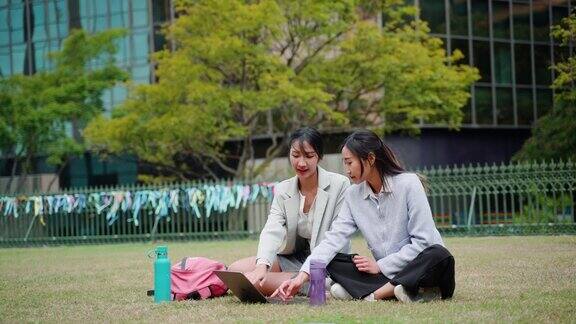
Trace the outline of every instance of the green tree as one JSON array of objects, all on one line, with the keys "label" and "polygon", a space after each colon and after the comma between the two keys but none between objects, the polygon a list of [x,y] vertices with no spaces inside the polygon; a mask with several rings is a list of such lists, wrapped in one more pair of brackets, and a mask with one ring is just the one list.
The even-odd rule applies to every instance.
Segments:
[{"label": "green tree", "polygon": [[[49,55],[54,64],[54,69],[37,73],[33,75],[14,75],[0,80],[0,144],[0,148],[5,156],[14,158],[11,180],[19,167],[22,171],[22,179],[34,170],[34,157],[47,156],[47,163],[59,166],[59,174],[71,157],[84,152],[85,148],[82,137],[79,131],[87,124],[89,120],[103,111],[102,95],[105,90],[110,88],[120,81],[126,80],[127,74],[115,65],[113,55],[117,49],[113,41],[123,35],[125,31],[113,30],[91,35],[82,30],[74,30],[64,41],[61,50]],[[10,180],[6,188],[7,192],[12,185]],[[22,189],[19,183],[17,190]]]},{"label": "green tree", "polygon": [[[574,85],[576,81],[576,57],[570,55],[565,61],[557,63],[553,68],[556,72],[556,77],[551,87],[554,91],[554,108],[547,114],[539,119],[532,130],[532,135],[524,144],[521,150],[514,156],[514,160],[555,159],[569,159],[576,160],[576,89]],[[564,18],[559,25],[553,27],[551,35],[558,40],[563,47],[568,47],[576,38],[576,15],[572,14],[568,17]]]},{"label": "green tree", "polygon": [[[216,177],[220,174],[249,179],[258,174],[286,148],[287,134],[304,125],[322,128],[369,126],[385,131],[402,130],[418,133],[416,124],[421,120],[457,128],[463,116],[461,109],[469,98],[469,87],[478,77],[478,70],[456,62],[463,56],[459,51],[447,57],[440,40],[429,36],[429,30],[424,22],[413,19],[416,15],[415,7],[404,6],[402,0],[369,1],[345,0],[265,0],[259,1],[177,0],[178,19],[164,30],[172,47],[155,55],[159,80],[156,84],[139,86],[131,91],[129,99],[109,117],[102,116],[94,120],[85,132],[94,149],[104,154],[130,152],[155,168],[158,176],[183,180],[195,177]],[[263,163],[255,164],[254,137],[265,134],[272,140]],[[383,24],[378,23],[378,12],[383,12]]]}]

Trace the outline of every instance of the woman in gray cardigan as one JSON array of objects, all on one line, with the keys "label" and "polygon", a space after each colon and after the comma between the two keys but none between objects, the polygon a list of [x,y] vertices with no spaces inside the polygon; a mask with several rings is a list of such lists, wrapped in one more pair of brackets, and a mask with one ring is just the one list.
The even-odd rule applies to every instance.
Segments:
[{"label": "woman in gray cardigan", "polygon": [[[312,128],[306,127],[298,130],[291,135],[289,142],[290,150],[289,154],[290,164],[297,175],[281,182],[275,187],[275,194],[267,221],[261,233],[256,256],[242,259],[235,262],[229,266],[228,270],[233,271],[244,272],[248,279],[265,295],[269,295],[284,281],[298,272],[311,251],[323,240],[342,204],[344,192],[349,185],[349,180],[344,176],[324,170],[318,164],[323,155],[322,138],[318,131]],[[349,252],[350,246],[349,242],[342,245],[341,252]],[[306,294],[306,286],[302,292]]]},{"label": "woman in gray cardigan", "polygon": [[[363,299],[371,301],[396,297],[399,301],[410,302],[452,297],[455,286],[454,275],[454,258],[444,246],[442,239],[434,223],[423,185],[416,174],[406,172],[399,163],[394,154],[375,133],[366,130],[354,132],[346,139],[342,152],[345,167],[350,178],[355,184],[347,189],[341,210],[326,237],[315,249],[302,266],[299,274],[293,279],[286,280],[273,295],[278,295],[285,300],[291,298],[309,278],[310,259],[325,263],[332,279],[336,282],[331,289],[332,296],[343,299],[350,298]],[[372,257],[336,253],[359,228],[372,253]]]}]

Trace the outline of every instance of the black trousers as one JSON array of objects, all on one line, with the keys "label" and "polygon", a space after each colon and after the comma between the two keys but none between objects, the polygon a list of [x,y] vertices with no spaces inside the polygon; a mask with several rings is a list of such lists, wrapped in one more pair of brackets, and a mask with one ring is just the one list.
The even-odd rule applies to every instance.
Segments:
[{"label": "black trousers", "polygon": [[442,299],[452,298],[455,287],[455,283],[454,258],[448,250],[440,245],[434,245],[425,249],[391,280],[381,273],[377,274],[369,274],[358,270],[352,260],[354,254],[346,254],[338,253],[328,266],[327,270],[333,280],[343,286],[353,297],[358,299],[363,298],[383,286],[389,282],[394,285],[402,284],[409,293],[416,294],[421,287],[439,287]]}]

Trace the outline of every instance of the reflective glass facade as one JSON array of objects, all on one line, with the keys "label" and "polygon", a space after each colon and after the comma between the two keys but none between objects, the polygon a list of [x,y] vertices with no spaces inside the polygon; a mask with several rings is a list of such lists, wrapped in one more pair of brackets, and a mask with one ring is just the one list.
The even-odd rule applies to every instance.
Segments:
[{"label": "reflective glass facade", "polygon": [[[117,63],[131,74],[133,81],[137,83],[147,83],[153,80],[153,69],[149,60],[149,54],[165,45],[164,39],[158,34],[161,24],[171,19],[170,0],[0,0],[0,77],[15,74],[32,74],[37,71],[51,68],[51,63],[47,58],[47,54],[60,48],[62,40],[68,36],[70,29],[81,28],[93,32],[114,28],[123,28],[128,31],[127,35],[118,41]],[[117,87],[105,93],[103,100],[108,110],[126,98],[126,90],[122,87]]]},{"label": "reflective glass facade", "polygon": [[482,78],[471,88],[472,98],[470,103],[465,109],[464,127],[508,127],[517,128],[530,127],[534,121],[552,108],[553,94],[550,88],[555,72],[549,68],[551,64],[565,59],[573,52],[573,48],[560,48],[554,39],[549,36],[551,25],[557,24],[573,10],[575,0],[409,0],[420,8],[420,18],[428,22],[433,35],[443,39],[448,53],[458,49],[465,54],[465,62],[478,68]]},{"label": "reflective glass facade", "polygon": [[[69,35],[70,30],[82,28],[91,32],[97,32],[112,28],[123,28],[127,30],[127,35],[118,41],[117,64],[130,73],[132,80],[137,83],[148,83],[154,80],[153,67],[149,59],[149,54],[166,46],[164,38],[158,34],[161,26],[173,17],[170,0],[0,0],[0,77],[16,74],[29,75],[52,67],[46,55],[59,49],[63,40]],[[129,157],[119,157],[103,161],[87,152],[83,157],[72,159],[60,177],[60,186],[64,188],[87,186],[133,183],[137,181],[137,162]],[[118,86],[106,92],[103,96],[105,107],[108,111],[126,98],[127,93],[124,87]],[[39,156],[34,172],[41,173],[56,173],[56,168],[46,164],[44,158]],[[0,159],[0,176],[10,176],[12,161],[10,159]],[[98,66],[99,62],[94,62],[94,67]]]}]

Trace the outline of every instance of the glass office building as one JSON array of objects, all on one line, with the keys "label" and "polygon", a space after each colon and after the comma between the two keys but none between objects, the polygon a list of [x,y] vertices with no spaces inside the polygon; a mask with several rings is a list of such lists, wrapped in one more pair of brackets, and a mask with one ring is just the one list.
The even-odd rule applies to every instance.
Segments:
[{"label": "glass office building", "polygon": [[550,66],[561,60],[565,60],[571,53],[571,48],[561,47],[550,35],[550,27],[559,23],[562,18],[567,17],[574,4],[569,0],[414,0],[415,4],[420,8],[421,18],[428,21],[432,34],[443,39],[448,53],[458,48],[465,54],[465,62],[480,69],[481,79],[471,88],[472,100],[465,110],[464,127],[529,127],[540,117],[552,108],[553,96],[550,86],[555,76]]}]

